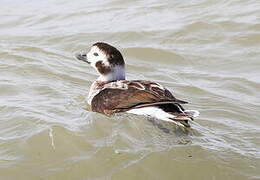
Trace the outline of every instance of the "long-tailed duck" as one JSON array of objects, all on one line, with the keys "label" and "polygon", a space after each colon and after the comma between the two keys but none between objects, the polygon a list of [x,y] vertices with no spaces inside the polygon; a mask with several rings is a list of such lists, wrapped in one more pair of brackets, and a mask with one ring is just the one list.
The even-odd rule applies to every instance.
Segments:
[{"label": "long-tailed duck", "polygon": [[103,42],[98,42],[93,45],[88,53],[82,53],[76,54],[76,58],[89,64],[99,73],[99,77],[91,86],[88,98],[88,104],[90,104],[92,111],[109,115],[120,112],[125,112],[134,114],[151,116],[161,120],[173,122],[181,126],[190,127],[188,121],[199,115],[199,112],[195,110],[184,110],[181,104],[185,104],[188,102],[175,98],[172,93],[161,85],[155,82],[144,80],[125,80],[125,63],[122,54],[115,47]]}]

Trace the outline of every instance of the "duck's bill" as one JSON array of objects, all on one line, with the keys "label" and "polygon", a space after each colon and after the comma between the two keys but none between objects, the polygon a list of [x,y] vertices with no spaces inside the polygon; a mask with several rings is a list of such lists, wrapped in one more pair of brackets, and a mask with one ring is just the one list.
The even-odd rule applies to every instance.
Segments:
[{"label": "duck's bill", "polygon": [[87,60],[87,55],[83,53],[77,53],[75,56],[77,59],[85,62],[89,64],[91,63]]}]

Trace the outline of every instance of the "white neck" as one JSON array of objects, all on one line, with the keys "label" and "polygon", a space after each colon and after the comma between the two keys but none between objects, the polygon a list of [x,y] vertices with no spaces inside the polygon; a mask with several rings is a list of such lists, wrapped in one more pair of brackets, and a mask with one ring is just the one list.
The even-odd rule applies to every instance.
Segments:
[{"label": "white neck", "polygon": [[112,81],[121,80],[125,80],[125,70],[123,66],[117,65],[118,66],[114,66],[112,69],[112,72],[109,73],[105,75],[100,75],[97,80],[100,81]]}]

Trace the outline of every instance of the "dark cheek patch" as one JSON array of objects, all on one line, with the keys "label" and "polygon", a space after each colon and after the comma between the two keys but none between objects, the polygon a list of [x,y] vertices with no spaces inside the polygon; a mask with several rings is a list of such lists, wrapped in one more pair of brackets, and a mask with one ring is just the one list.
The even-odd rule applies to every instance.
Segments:
[{"label": "dark cheek patch", "polygon": [[111,72],[111,67],[107,66],[106,67],[102,61],[98,61],[98,63],[97,61],[95,65],[97,69],[100,74],[105,75]]}]

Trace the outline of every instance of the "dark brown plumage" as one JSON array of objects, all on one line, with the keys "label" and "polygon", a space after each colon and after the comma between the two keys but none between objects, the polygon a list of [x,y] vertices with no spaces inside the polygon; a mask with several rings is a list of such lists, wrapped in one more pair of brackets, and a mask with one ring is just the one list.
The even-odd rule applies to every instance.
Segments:
[{"label": "dark brown plumage", "polygon": [[188,102],[177,99],[165,88],[161,89],[159,84],[153,82],[147,81],[139,81],[141,80],[131,81],[124,80],[119,82],[124,84],[128,87],[125,89],[121,88],[111,87],[106,87],[95,96],[92,100],[92,110],[98,112],[104,113],[106,114],[110,114],[114,112],[119,112],[126,111],[132,108],[137,108],[157,105],[166,104],[184,104]]}]

